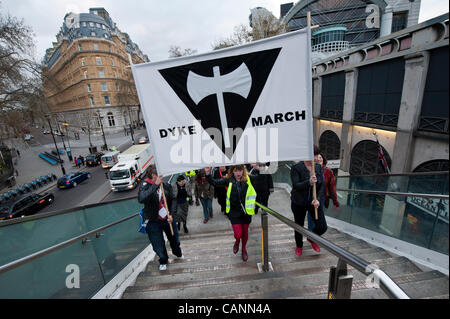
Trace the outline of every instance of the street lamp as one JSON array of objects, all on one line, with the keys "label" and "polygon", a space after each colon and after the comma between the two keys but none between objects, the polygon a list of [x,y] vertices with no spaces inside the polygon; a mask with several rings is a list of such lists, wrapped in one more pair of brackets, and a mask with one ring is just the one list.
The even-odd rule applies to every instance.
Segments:
[{"label": "street lamp", "polygon": [[66,134],[69,148],[67,150],[66,148],[66,153],[70,161],[72,161],[71,148],[70,143],[70,139],[68,133],[68,129],[69,123],[65,122],[60,123],[65,127]]},{"label": "street lamp", "polygon": [[97,112],[99,120],[101,127],[104,143],[104,146],[106,150],[108,149],[106,141],[106,138],[104,132],[102,121],[103,117],[100,116],[100,111],[98,110]]},{"label": "street lamp", "polygon": [[61,168],[63,175],[67,174],[66,173],[65,169],[62,163],[62,161],[60,157],[59,149],[58,149],[54,135],[54,134],[50,121],[50,116],[48,114],[44,116],[47,118],[50,129],[51,134],[56,148],[58,158],[60,162]]},{"label": "street lamp", "polygon": [[128,110],[130,123],[129,122],[131,136],[133,145],[135,145],[134,135],[133,128],[131,122],[132,124],[132,119],[130,111],[130,107],[128,105],[127,110]]}]

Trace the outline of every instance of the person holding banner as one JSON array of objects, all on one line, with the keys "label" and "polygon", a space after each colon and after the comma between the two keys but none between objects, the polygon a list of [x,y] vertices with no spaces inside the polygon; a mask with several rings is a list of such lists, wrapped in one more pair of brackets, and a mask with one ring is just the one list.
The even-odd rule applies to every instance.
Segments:
[{"label": "person holding banner", "polygon": [[248,174],[244,165],[236,165],[230,167],[227,176],[223,178],[215,179],[211,176],[211,168],[205,168],[205,172],[207,177],[208,182],[214,186],[227,186],[226,203],[226,214],[228,214],[233,230],[235,239],[235,243],[233,247],[233,253],[236,254],[239,250],[239,245],[242,239],[242,257],[243,261],[248,261],[248,255],[246,247],[248,239],[248,229],[253,217],[251,216],[255,214],[256,191],[252,185],[251,178]]},{"label": "person holding banner", "polygon": [[[179,258],[184,258],[180,246],[178,229],[172,216],[167,213],[166,206],[174,216],[177,210],[177,198],[174,196],[171,184],[163,183],[162,176],[158,176],[156,169],[154,165],[150,165],[148,169],[148,174],[151,178],[146,178],[141,185],[138,194],[138,202],[144,204],[143,213],[143,220],[149,219],[146,230],[154,251],[159,256],[160,270],[167,270],[168,256],[163,235],[164,232],[170,244],[173,254]],[[171,227],[174,230],[172,235]],[[163,190],[164,194],[160,191]]]},{"label": "person holding banner", "polygon": [[[225,186],[218,186],[214,187],[214,196],[216,197],[219,204],[221,208],[221,212],[225,215],[226,207],[226,197],[227,187]],[[214,169],[213,179],[217,179],[222,178],[227,175],[227,170],[226,166],[221,166]]]},{"label": "person holding banner", "polygon": [[[314,217],[314,227],[312,231],[319,236],[326,232],[327,226],[322,206],[319,199],[323,198],[324,190],[323,171],[321,165],[312,161],[301,161],[291,167],[291,173],[292,188],[291,195],[291,209],[294,215],[294,219],[296,223],[303,227],[304,225],[306,214],[307,213]],[[303,237],[299,232],[294,232],[295,234],[296,248],[295,253],[299,258],[302,254],[303,242]],[[320,247],[314,242],[308,239],[313,248],[316,252],[320,252]],[[320,151],[318,147],[314,145],[314,155],[315,159],[319,155]],[[319,200],[313,198],[313,187],[316,183],[317,197]],[[315,175],[311,174],[313,169],[312,165],[315,165]],[[317,220],[315,220],[315,209],[317,209]]]}]

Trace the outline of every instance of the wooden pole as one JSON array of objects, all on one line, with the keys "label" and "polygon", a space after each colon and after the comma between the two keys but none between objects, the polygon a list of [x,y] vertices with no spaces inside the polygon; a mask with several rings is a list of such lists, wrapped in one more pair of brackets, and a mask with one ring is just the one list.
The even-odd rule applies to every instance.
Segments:
[{"label": "wooden pole", "polygon": [[[162,193],[164,204],[165,207],[167,212],[167,215],[170,216],[170,212],[168,207],[167,202],[165,195],[163,183],[162,181],[160,185],[160,190]],[[174,235],[173,226],[172,228],[172,223],[169,223],[170,228],[172,236]]]},{"label": "wooden pole", "polygon": [[[307,27],[310,28],[311,28],[311,13],[309,10],[307,13]],[[315,202],[317,200],[316,189],[316,183],[314,183],[313,186],[313,196]],[[315,168],[314,155],[313,153],[312,170],[312,176],[315,176]],[[315,209],[315,220],[318,220],[318,212],[316,206]]]}]

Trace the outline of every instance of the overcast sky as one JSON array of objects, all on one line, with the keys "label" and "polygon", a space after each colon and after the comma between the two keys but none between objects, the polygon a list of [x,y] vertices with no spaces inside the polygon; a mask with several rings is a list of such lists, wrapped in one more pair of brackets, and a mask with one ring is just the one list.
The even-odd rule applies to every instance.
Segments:
[{"label": "overcast sky", "polygon": [[[214,42],[231,35],[233,31],[233,27],[239,24],[248,25],[248,17],[250,13],[250,9],[259,6],[264,7],[270,11],[278,18],[280,14],[280,4],[298,1],[280,0],[170,0],[165,1],[157,0],[79,0],[74,1],[54,0],[0,0],[0,9],[3,15],[7,13],[20,19],[24,19],[25,24],[31,26],[35,34],[36,53],[37,59],[41,60],[47,48],[51,47],[63,22],[64,15],[69,12],[80,13],[89,13],[89,8],[98,7],[104,7],[108,12],[121,31],[128,33],[131,38],[152,61],[168,59],[168,51],[171,45],[175,45],[185,48],[197,49],[198,53],[209,52]],[[449,11],[449,5],[448,0],[422,0],[419,23]]]}]

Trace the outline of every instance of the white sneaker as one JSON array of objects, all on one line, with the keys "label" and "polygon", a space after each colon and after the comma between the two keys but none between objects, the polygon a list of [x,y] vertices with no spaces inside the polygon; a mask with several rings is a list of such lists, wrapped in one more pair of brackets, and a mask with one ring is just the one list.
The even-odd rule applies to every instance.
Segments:
[{"label": "white sneaker", "polygon": [[161,271],[163,271],[167,269],[167,265],[165,264],[160,264],[159,269]]},{"label": "white sneaker", "polygon": [[185,259],[184,254],[183,256],[183,253],[181,257],[176,256],[176,259]]}]

